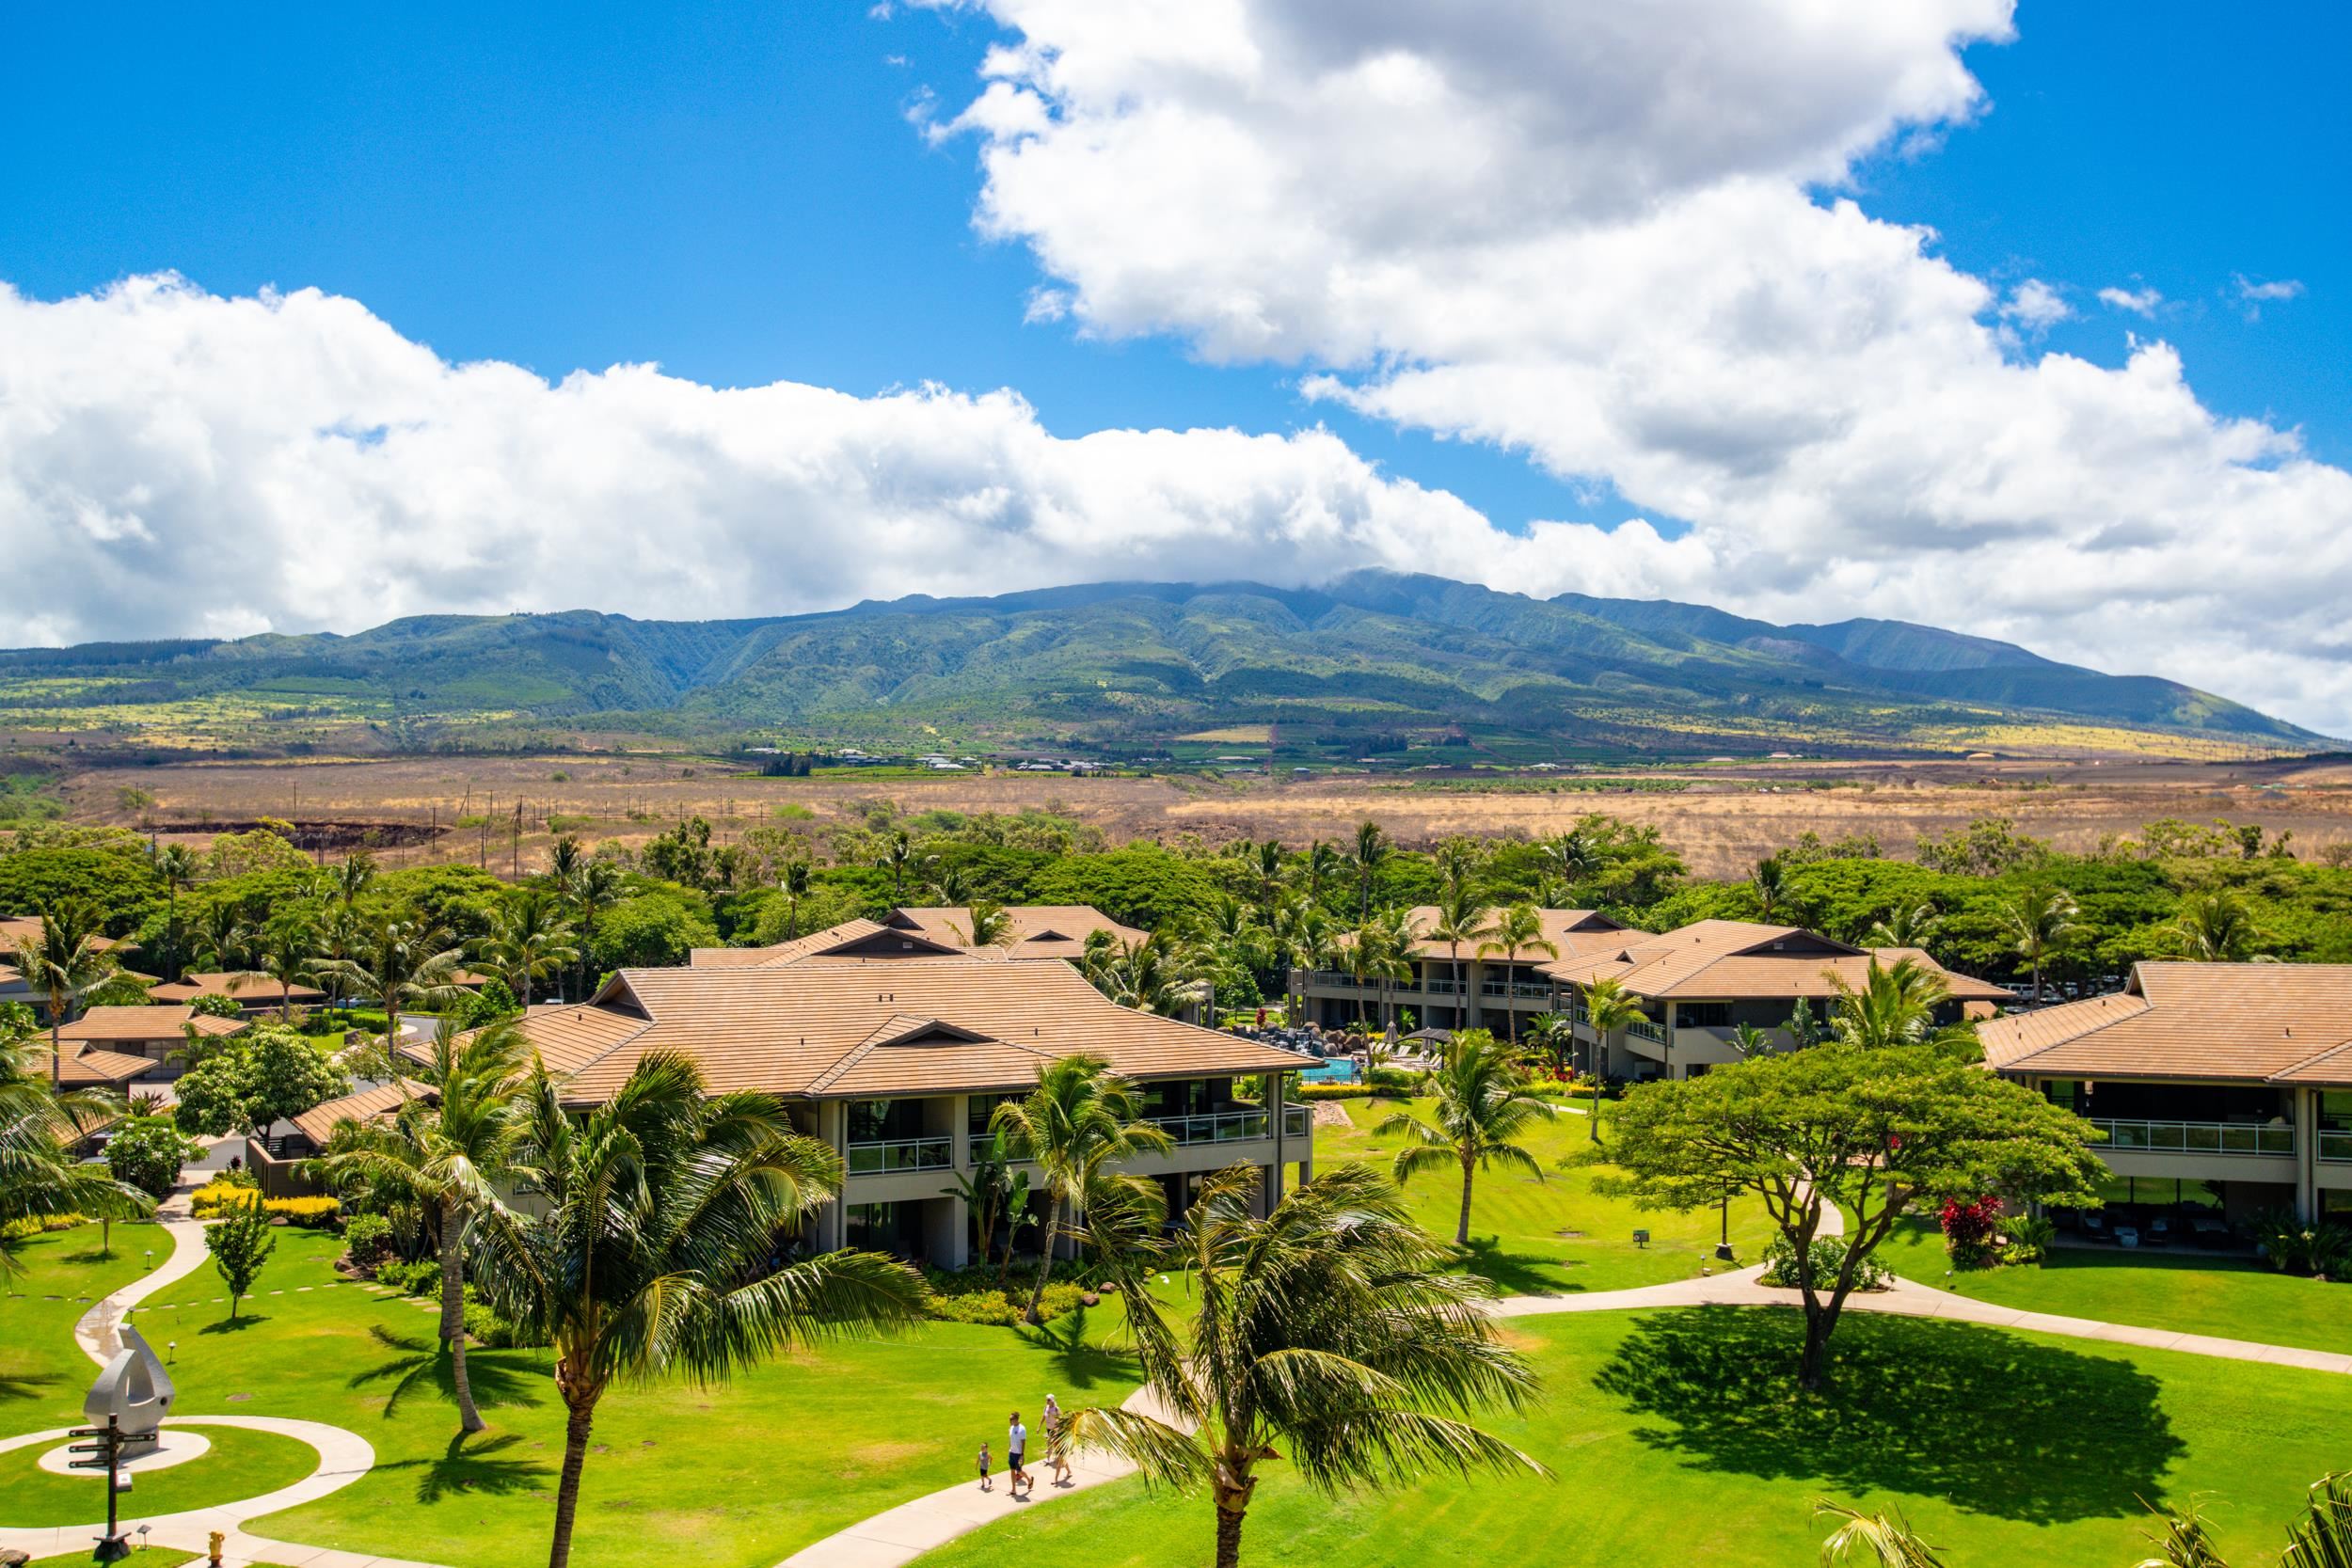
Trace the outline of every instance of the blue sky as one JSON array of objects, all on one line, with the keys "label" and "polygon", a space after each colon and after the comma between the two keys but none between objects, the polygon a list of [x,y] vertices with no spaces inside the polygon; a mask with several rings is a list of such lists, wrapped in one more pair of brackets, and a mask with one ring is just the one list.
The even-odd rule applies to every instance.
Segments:
[{"label": "blue sky", "polygon": [[2352,8],[2027,0],[1489,0],[1478,8],[1246,0],[1175,15],[1164,0],[855,0],[821,5],[14,8],[0,40],[1,542],[61,592],[0,610],[0,643],[361,626],[394,613],[582,606],[652,615],[771,613],[911,592],[986,592],[1111,577],[1312,581],[1359,564],[1438,571],[1510,589],[1689,598],[1783,622],[1873,614],[1958,626],[2106,669],[2165,673],[2352,734],[2352,141],[2336,75],[2352,52]]},{"label": "blue sky", "polygon": [[[796,379],[864,393],[918,382],[1019,389],[1057,435],[1121,425],[1228,425],[1276,432],[1323,420],[1392,471],[1456,492],[1507,528],[1539,515],[1607,519],[1627,510],[1602,484],[1570,489],[1512,454],[1301,403],[1289,367],[1201,365],[1179,341],[1085,340],[1063,324],[1024,325],[1023,300],[1042,276],[1026,249],[972,233],[976,147],[969,137],[930,147],[905,120],[916,93],[964,96],[995,26],[973,14],[870,16],[863,4],[525,7],[426,5],[233,11],[181,6],[18,8],[0,65],[7,199],[0,202],[0,277],[40,298],[84,292],[133,274],[172,269],[215,293],[310,286],[351,296],[447,357],[512,359],[548,375],[641,359],[717,386]],[[2343,193],[2352,189],[2352,139],[2338,97],[2342,62],[2352,57],[2352,7],[2284,6],[2261,19],[2205,5],[2027,2],[2018,41],[1966,51],[1993,103],[1977,122],[1864,164],[1851,187],[1875,217],[1933,225],[1945,255],[1979,276],[2069,279],[2087,313],[2052,332],[2048,345],[2115,365],[2131,329],[2174,341],[2208,405],[2302,428],[2316,456],[2352,458],[2352,250]],[[2089,305],[2091,290],[2137,280],[2169,301],[2152,322]],[[2245,321],[2233,278],[2300,280],[2304,294]]]}]

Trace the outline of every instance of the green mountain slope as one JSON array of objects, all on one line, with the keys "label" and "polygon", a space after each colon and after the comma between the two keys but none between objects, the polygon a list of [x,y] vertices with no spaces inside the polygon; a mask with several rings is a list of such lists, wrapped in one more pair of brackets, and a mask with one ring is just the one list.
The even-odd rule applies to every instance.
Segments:
[{"label": "green mountain slope", "polygon": [[406,618],[362,633],[0,652],[0,722],[220,736],[238,725],[240,744],[362,723],[391,745],[435,742],[483,725],[557,724],[722,738],[765,736],[792,744],[930,745],[1158,750],[1198,732],[1269,723],[1308,752],[1482,748],[1508,757],[1629,751],[1759,750],[1794,741],[1818,749],[1961,748],[1991,733],[2113,731],[2141,732],[2154,750],[2213,742],[2300,750],[2323,738],[2215,695],[2153,677],[2119,677],[2048,660],[2010,644],[1899,622],[1777,626],[1699,606],[1566,596],[1546,601],[1429,577],[1363,571],[1314,591],[1240,584],[1096,584],[969,600],[905,599],[818,614],[726,622],[649,622],[589,611],[524,616]]}]

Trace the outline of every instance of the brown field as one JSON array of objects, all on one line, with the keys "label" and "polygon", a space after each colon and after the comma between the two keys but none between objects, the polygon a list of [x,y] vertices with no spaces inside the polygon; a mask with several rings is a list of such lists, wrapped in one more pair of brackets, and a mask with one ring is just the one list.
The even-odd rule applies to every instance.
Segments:
[{"label": "brown field", "polygon": [[[1042,806],[1100,825],[1112,840],[1275,836],[1289,844],[1345,836],[1369,816],[1411,847],[1458,833],[1485,836],[1544,835],[1592,811],[1657,828],[1701,876],[1731,876],[1809,830],[1828,838],[1873,832],[1889,853],[1908,854],[1915,838],[1996,814],[2063,848],[2082,850],[2157,818],[2223,819],[2293,832],[2302,853],[2352,839],[2352,766],[2336,761],[2211,764],[2019,759],[1970,763],[1797,762],[1579,777],[1577,787],[1550,789],[1537,777],[1492,789],[1468,781],[1341,775],[1304,780],[1175,775],[1104,779],[994,773],[918,778],[761,779],[701,759],[640,753],[512,757],[407,756],[373,760],[199,763],[91,768],[70,777],[66,790],[73,819],[134,825],[192,843],[266,816],[302,823],[305,841],[333,847],[372,839],[393,864],[483,858],[501,872],[543,863],[556,816],[589,840],[642,840],[677,817],[701,813],[727,838],[795,803],[813,812],[812,828],[858,816],[860,802],[888,798],[909,811],[1009,812]],[[453,829],[459,816],[489,816],[489,824]],[[125,801],[125,788],[146,791],[152,805]]]}]

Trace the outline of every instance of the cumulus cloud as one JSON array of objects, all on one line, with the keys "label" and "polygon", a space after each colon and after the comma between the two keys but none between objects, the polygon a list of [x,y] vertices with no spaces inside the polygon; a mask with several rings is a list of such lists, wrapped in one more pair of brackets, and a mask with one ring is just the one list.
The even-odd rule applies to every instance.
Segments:
[{"label": "cumulus cloud", "polygon": [[2288,279],[2255,281],[2238,273],[2233,277],[2236,293],[2246,320],[2251,322],[2260,321],[2262,304],[2268,302],[2281,302],[2296,298],[2304,293],[2304,286],[2299,280]]},{"label": "cumulus cloud", "polygon": [[1058,439],[1009,390],[971,395],[931,388],[866,398],[793,383],[722,390],[630,364],[548,382],[510,363],[449,364],[351,300],[308,291],[254,298],[219,298],[170,277],[142,277],[93,295],[43,303],[0,286],[0,536],[20,586],[0,616],[0,641],[9,644],[367,626],[402,613],[588,608],[691,618],[785,613],[922,591],[948,596],[1109,578],[1319,580],[1366,562],[1416,566],[1480,538],[1496,561],[1532,568],[1536,543],[1502,533],[1454,497],[1384,475],[1321,428],[1279,437],[1224,430],[1114,430]]},{"label": "cumulus cloud", "polygon": [[[1518,451],[1573,485],[1603,480],[1639,507],[1692,527],[1538,530],[1549,554],[1518,586],[1693,596],[1779,618],[1899,615],[2017,639],[2059,657],[2188,679],[2341,731],[2352,728],[2352,687],[2337,606],[2352,582],[2352,479],[2302,454],[2292,432],[2204,409],[2169,345],[2139,341],[2119,368],[2022,348],[2065,304],[2040,280],[2006,293],[1937,256],[1931,232],[1873,218],[1849,186],[1853,160],[1988,112],[1959,50],[2012,36],[2009,0],[1665,0],[1650,5],[1501,0],[1478,8],[1239,0],[1173,11],[1156,0],[969,0],[1004,27],[977,96],[941,127],[978,138],[981,231],[1029,247],[1060,290],[1066,321],[1093,335],[1178,334],[1205,358],[1298,365],[1305,392],[1382,420]],[[2097,293],[2109,307],[2152,316],[2162,295],[2120,286]],[[1447,558],[1492,579],[1471,548]]]},{"label": "cumulus cloud", "polygon": [[2134,291],[2109,285],[2097,291],[2097,299],[2110,308],[2152,318],[2164,302],[2164,296],[2154,287],[2142,287]]}]

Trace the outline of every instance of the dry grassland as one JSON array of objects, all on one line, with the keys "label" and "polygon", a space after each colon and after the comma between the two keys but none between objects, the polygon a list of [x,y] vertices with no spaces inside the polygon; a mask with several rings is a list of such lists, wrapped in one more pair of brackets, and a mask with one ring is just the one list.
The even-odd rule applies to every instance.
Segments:
[{"label": "dry grassland", "polygon": [[[67,788],[75,819],[150,824],[164,836],[200,843],[220,828],[263,816],[400,830],[431,842],[392,852],[395,863],[486,857],[497,870],[543,863],[554,816],[590,839],[641,840],[681,816],[702,813],[727,837],[800,806],[812,828],[858,816],[864,802],[888,798],[909,811],[1002,812],[1044,806],[1100,825],[1112,840],[1275,836],[1291,845],[1343,836],[1370,816],[1408,846],[1449,836],[1541,835],[1593,811],[1658,829],[1701,876],[1730,876],[1810,830],[1825,838],[1875,833],[1889,853],[1907,854],[1915,838],[1997,813],[2066,849],[2085,849],[2160,817],[2251,822],[2293,833],[2304,852],[2352,839],[2352,767],[2340,763],[2190,764],[2012,760],[1991,763],[1788,763],[1629,775],[1620,787],[1594,778],[1559,789],[1527,779],[1509,786],[1350,775],[1227,780],[1190,775],[1094,779],[998,773],[931,778],[757,779],[701,761],[640,754],[512,758],[415,756],[375,760],[185,764],[94,769],[75,776]],[[154,798],[143,812],[123,805],[124,785]],[[517,856],[512,836],[517,802],[525,824]],[[460,816],[491,819],[455,832]]]}]

